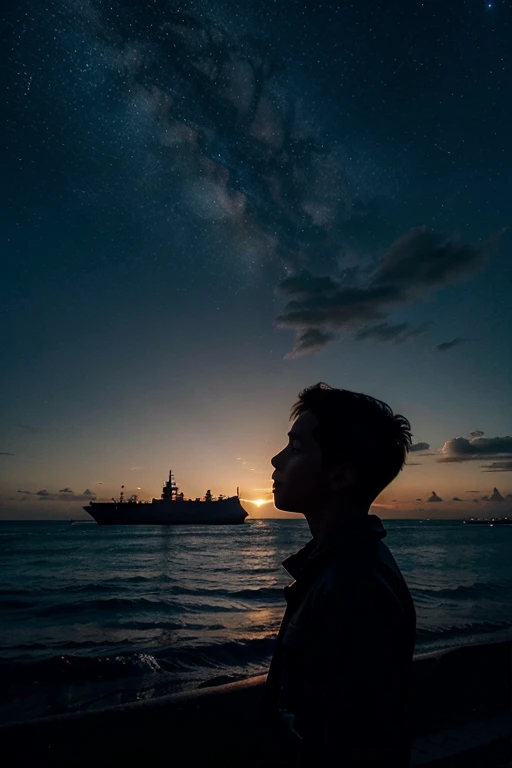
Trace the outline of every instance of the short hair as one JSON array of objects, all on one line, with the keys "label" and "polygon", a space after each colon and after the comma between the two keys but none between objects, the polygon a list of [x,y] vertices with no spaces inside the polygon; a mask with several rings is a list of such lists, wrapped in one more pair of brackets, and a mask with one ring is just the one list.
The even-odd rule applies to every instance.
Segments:
[{"label": "short hair", "polygon": [[331,387],[321,382],[301,391],[297,402],[292,406],[290,419],[294,419],[307,410],[314,414],[318,422],[312,434],[322,449],[324,467],[344,461],[351,461],[357,469],[357,479],[350,493],[355,498],[369,504],[395,479],[403,467],[412,442],[411,424],[403,415],[394,414],[389,404],[365,394]]}]

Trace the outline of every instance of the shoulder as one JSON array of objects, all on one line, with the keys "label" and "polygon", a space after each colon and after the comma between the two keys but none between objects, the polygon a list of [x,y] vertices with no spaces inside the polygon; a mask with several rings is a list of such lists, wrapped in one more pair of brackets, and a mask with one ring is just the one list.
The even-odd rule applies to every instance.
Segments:
[{"label": "shoulder", "polygon": [[[334,558],[327,563],[312,587],[310,595],[310,609],[313,614],[332,617],[339,612],[347,619],[351,617],[360,621],[368,622],[393,621],[394,616],[398,617],[399,599],[395,589],[381,570],[379,558],[363,558],[356,559]],[[399,570],[396,578],[402,578]]]}]

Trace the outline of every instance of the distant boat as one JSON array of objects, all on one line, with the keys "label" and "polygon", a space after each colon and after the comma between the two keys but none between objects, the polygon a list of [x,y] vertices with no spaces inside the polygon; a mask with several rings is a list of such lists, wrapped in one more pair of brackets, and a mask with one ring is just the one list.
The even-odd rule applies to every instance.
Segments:
[{"label": "distant boat", "polygon": [[101,525],[150,524],[154,525],[201,524],[242,524],[248,515],[240,504],[238,487],[236,496],[214,498],[208,489],[204,498],[185,499],[183,493],[179,493],[171,470],[168,481],[165,482],[160,499],[154,499],[150,502],[138,500],[137,496],[133,495],[127,501],[124,497],[124,487],[122,485],[120,499],[112,499],[112,502],[99,502],[91,501],[88,506],[82,507]]},{"label": "distant boat", "polygon": [[494,525],[501,525],[512,524],[512,518],[505,517],[503,518],[474,518],[464,519],[463,522],[465,524],[485,524],[493,526]]}]

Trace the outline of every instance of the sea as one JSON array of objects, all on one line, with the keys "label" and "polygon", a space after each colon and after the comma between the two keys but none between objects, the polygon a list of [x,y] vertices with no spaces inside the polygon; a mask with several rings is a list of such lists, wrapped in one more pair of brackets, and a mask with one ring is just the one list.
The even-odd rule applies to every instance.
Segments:
[{"label": "sea", "polygon": [[[0,522],[0,723],[23,721],[47,715],[93,709],[236,680],[267,672],[285,606],[283,587],[292,581],[280,563],[310,540],[307,524],[302,520],[251,519],[238,526],[99,526],[95,523],[43,522]],[[512,526],[468,526],[459,521],[384,520],[387,542],[408,582],[417,610],[417,653],[512,636]]]}]

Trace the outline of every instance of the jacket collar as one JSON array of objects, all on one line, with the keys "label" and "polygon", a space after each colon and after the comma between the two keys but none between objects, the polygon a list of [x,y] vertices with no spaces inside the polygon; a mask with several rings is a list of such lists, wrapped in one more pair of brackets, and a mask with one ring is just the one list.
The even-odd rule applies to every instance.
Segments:
[{"label": "jacket collar", "polygon": [[353,540],[353,536],[362,535],[367,536],[372,540],[384,538],[387,534],[380,518],[373,514],[368,514],[358,520],[345,521],[323,545],[319,546],[316,538],[312,538],[309,542],[296,553],[285,559],[282,564],[293,579],[297,579],[307,563],[318,556],[339,548],[342,543]]}]

